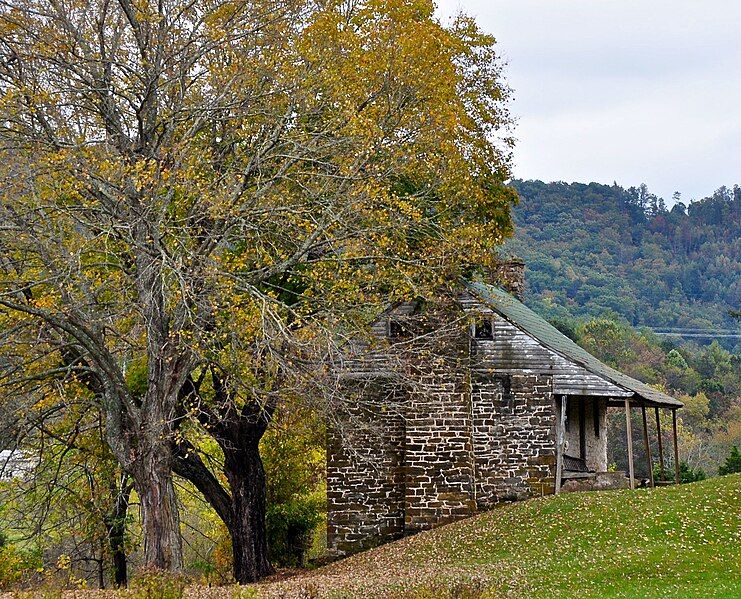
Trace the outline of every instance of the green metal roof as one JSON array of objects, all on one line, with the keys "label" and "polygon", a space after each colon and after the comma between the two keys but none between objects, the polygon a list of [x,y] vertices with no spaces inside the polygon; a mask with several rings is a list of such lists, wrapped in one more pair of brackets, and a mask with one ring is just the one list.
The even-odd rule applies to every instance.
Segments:
[{"label": "green metal roof", "polygon": [[496,287],[478,282],[467,283],[468,289],[481,299],[484,303],[512,324],[537,340],[547,348],[583,367],[588,371],[624,389],[634,392],[637,397],[653,405],[670,408],[683,408],[682,402],[610,367],[600,361],[563,334],[525,305],[508,293]]}]

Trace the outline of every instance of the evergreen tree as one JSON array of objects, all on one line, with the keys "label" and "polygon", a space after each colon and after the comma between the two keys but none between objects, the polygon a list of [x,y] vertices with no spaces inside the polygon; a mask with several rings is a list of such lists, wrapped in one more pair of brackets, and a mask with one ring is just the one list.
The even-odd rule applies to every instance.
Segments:
[{"label": "evergreen tree", "polygon": [[729,455],[726,459],[724,464],[719,467],[718,471],[719,475],[726,475],[741,472],[741,452],[739,452],[738,447],[734,445],[731,450]]}]

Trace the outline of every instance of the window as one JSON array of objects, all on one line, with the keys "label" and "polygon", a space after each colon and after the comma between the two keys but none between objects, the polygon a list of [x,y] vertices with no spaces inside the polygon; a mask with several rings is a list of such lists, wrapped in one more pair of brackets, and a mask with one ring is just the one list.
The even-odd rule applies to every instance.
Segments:
[{"label": "window", "polygon": [[402,337],[404,333],[404,329],[403,325],[399,322],[394,320],[389,320],[388,325],[388,336],[391,338],[397,338]]},{"label": "window", "polygon": [[475,323],[474,328],[474,335],[475,339],[489,340],[493,340],[493,328],[491,319],[484,319]]}]

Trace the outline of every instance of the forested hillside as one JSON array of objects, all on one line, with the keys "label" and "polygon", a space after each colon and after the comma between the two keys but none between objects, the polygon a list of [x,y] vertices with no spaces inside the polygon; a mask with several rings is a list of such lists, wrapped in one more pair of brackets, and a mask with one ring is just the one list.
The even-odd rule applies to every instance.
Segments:
[{"label": "forested hillside", "polygon": [[[549,183],[519,180],[512,182],[522,198],[515,212],[516,236],[508,245],[511,252],[523,258],[527,263],[528,303],[547,318],[611,316],[626,321],[631,325],[658,328],[709,329],[721,334],[737,331],[741,292],[741,187],[721,188],[708,198],[685,205],[677,194],[671,210],[644,186],[626,189],[617,185]],[[730,350],[738,345],[739,339],[720,337],[721,343]],[[701,344],[713,339],[696,337]]]}]

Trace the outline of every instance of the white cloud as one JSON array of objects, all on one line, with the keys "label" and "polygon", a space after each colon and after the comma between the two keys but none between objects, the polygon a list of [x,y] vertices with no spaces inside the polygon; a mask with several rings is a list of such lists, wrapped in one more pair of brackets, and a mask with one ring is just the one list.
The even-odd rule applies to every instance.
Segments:
[{"label": "white cloud", "polygon": [[515,176],[548,180],[618,182],[627,186],[646,182],[653,191],[668,199],[679,189],[686,199],[704,197],[723,184],[741,183],[741,3],[737,0],[439,0],[439,13],[443,19],[461,10],[476,17],[481,27],[497,37],[503,57],[508,61],[507,78],[515,93],[512,111],[518,117]]}]

